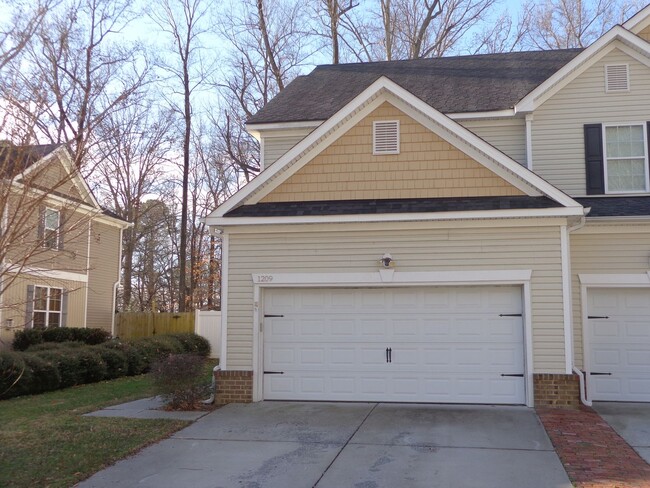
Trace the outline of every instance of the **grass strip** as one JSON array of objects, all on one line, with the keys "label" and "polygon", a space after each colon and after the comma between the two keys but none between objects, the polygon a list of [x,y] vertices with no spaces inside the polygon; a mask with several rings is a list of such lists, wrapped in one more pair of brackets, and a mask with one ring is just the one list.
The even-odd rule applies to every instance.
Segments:
[{"label": "grass strip", "polygon": [[109,406],[155,395],[150,377],[138,376],[80,386],[43,394],[0,401],[0,487],[69,487],[107,466],[137,451],[143,447],[166,437],[188,424],[187,421],[86,417],[80,415]]}]

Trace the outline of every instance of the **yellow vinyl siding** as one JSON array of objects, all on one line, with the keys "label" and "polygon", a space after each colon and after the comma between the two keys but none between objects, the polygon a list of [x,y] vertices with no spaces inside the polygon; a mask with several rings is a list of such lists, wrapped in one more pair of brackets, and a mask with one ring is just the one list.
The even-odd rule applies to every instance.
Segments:
[{"label": "yellow vinyl siding", "polygon": [[90,253],[91,259],[90,264],[88,289],[88,304],[87,327],[101,328],[110,331],[114,312],[113,303],[114,284],[119,278],[119,253],[121,245],[120,239],[120,230],[116,227],[103,224],[93,221],[90,245]]},{"label": "yellow vinyl siding", "polygon": [[[384,103],[327,148],[264,198],[262,202],[371,199],[427,198],[454,197],[523,195],[522,192],[447,142],[388,103]],[[373,123],[377,120],[400,120],[400,153],[396,155],[372,155],[372,137]]]},{"label": "yellow vinyl siding", "polygon": [[[24,274],[14,279],[9,276],[5,278],[9,284],[2,296],[2,310],[0,328],[0,340],[6,345],[10,344],[16,331],[23,330],[25,326],[27,290],[28,285],[43,286],[62,288],[68,290],[67,326],[74,327],[83,327],[85,318],[85,283],[80,282],[33,276]],[[12,320],[13,329],[7,328],[8,320]]]},{"label": "yellow vinyl siding", "polygon": [[[571,248],[573,317],[576,364],[582,368],[583,354],[582,340],[583,336],[582,317],[581,286],[578,278],[578,274],[636,274],[648,272],[650,266],[648,261],[650,248],[650,224],[630,224],[608,225],[587,224],[585,228],[571,234],[570,242]],[[593,233],[600,228],[603,233]]]},{"label": "yellow vinyl siding", "polygon": [[457,122],[472,132],[522,165],[526,167],[526,144],[525,121],[523,118],[509,118],[505,119],[476,119],[458,120]]},{"label": "yellow vinyl siding", "polygon": [[341,224],[326,226],[287,226],[269,229],[267,233],[230,233],[230,243],[228,283],[228,369],[252,369],[253,313],[253,294],[252,273],[319,273],[378,272],[378,259],[386,252],[390,252],[395,262],[397,271],[428,271],[533,269],[532,283],[533,335],[535,372],[564,372],[564,341],[562,305],[560,235],[558,226],[535,227],[537,223],[531,220],[527,225],[520,221],[517,227],[499,227],[495,221],[484,227],[457,224],[452,228],[441,228],[428,223],[398,224]]},{"label": "yellow vinyl siding", "polygon": [[[622,122],[620,123],[639,122],[650,120],[650,68],[617,49],[601,59],[534,111],[532,126],[533,160],[533,170],[552,184],[573,196],[580,196],[586,194],[584,143],[583,124]],[[605,68],[606,64],[629,64],[630,84],[630,92],[605,93]]]},{"label": "yellow vinyl siding", "polygon": [[650,25],[639,32],[638,35],[640,37],[646,41],[650,42]]},{"label": "yellow vinyl siding", "polygon": [[32,171],[26,178],[29,184],[45,189],[51,190],[62,196],[67,197],[86,202],[79,190],[73,178],[67,171],[58,158],[54,157],[52,160],[40,166],[35,167]]}]

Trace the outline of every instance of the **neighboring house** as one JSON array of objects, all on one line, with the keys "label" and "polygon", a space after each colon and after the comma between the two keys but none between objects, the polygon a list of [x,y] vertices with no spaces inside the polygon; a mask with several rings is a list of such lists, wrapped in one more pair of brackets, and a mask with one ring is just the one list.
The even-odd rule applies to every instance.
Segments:
[{"label": "neighboring house", "polygon": [[650,5],[622,26],[616,26],[587,49],[531,52],[316,67],[308,76],[299,77],[248,121],[248,130],[260,140],[263,172],[206,218],[207,224],[223,233],[222,344],[219,402],[266,399],[576,405],[581,392],[589,400],[650,401],[650,172],[648,159],[650,119]]},{"label": "neighboring house", "polygon": [[16,331],[22,329],[66,326],[77,327],[97,327],[113,332],[116,290],[120,277],[120,263],[122,232],[129,224],[99,205],[85,181],[74,168],[70,153],[64,145],[14,146],[4,142],[0,148],[3,177],[2,205],[3,209],[2,228],[2,293],[0,297],[0,344],[6,347],[11,341]]}]

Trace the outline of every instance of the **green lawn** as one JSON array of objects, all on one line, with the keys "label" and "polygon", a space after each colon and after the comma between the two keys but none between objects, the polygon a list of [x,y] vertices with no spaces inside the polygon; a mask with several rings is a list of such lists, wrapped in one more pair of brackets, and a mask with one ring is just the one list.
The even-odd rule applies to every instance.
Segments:
[{"label": "green lawn", "polygon": [[172,433],[185,426],[189,422],[170,420],[148,420],[113,418],[88,418],[80,415],[103,407],[154,395],[151,379],[145,376],[127,378],[70,388],[45,394],[0,401],[0,487],[68,487],[135,451]]}]

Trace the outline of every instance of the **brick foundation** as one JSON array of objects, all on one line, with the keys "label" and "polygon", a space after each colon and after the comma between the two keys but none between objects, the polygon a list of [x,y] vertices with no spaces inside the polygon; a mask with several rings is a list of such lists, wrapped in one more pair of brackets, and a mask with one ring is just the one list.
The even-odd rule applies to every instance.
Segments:
[{"label": "brick foundation", "polygon": [[533,374],[535,407],[576,408],[580,406],[580,397],[579,378],[577,375],[555,374]]},{"label": "brick foundation", "polygon": [[252,402],[253,381],[253,371],[246,371],[229,370],[225,371],[217,371],[215,374],[217,389],[215,403],[220,406],[232,403],[248,403]]}]

